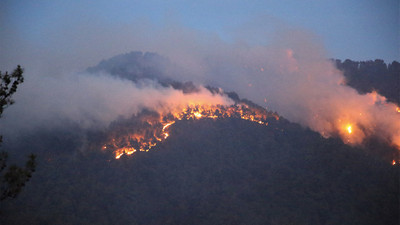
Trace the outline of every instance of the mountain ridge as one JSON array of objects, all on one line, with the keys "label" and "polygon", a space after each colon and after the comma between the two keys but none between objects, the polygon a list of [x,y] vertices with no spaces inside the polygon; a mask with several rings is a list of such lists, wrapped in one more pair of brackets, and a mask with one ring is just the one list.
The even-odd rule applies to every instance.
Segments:
[{"label": "mountain ridge", "polygon": [[[26,152],[37,154],[39,162],[36,174],[18,198],[2,204],[0,218],[7,224],[240,224],[397,224],[399,217],[399,165],[392,166],[390,162],[397,150],[377,140],[366,141],[363,147],[353,147],[345,144],[337,137],[325,138],[317,133],[281,117],[277,120],[269,117],[267,126],[233,117],[178,120],[169,129],[169,137],[155,146],[148,152],[136,152],[132,155],[123,155],[117,161],[111,151],[101,150],[100,142],[106,138],[109,130],[85,130],[77,124],[71,123],[62,128],[40,130],[5,146],[22,155]],[[244,103],[266,113],[272,113],[248,100],[242,100],[234,91],[226,94],[237,103]],[[173,89],[192,94],[191,84],[179,83]],[[140,115],[115,121],[115,127],[140,119]],[[140,73],[136,78],[134,72],[130,80],[157,78]],[[222,94],[218,88],[208,87],[215,94]],[[165,85],[172,85],[169,80]]]}]

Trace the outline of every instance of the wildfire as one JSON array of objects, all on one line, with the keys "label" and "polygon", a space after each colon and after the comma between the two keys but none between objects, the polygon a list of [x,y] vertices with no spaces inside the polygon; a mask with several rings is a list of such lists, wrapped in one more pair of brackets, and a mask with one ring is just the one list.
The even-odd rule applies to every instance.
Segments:
[{"label": "wildfire", "polygon": [[194,116],[198,119],[200,119],[202,116],[203,115],[199,112],[194,112]]},{"label": "wildfire", "polygon": [[[166,124],[165,124],[162,129],[162,133],[164,134],[164,139],[168,139],[167,138],[169,135],[165,130],[170,126],[176,122],[174,121],[171,122]],[[159,141],[161,141],[161,139],[156,139]]]},{"label": "wildfire", "polygon": [[399,114],[400,112],[400,107],[396,107],[396,110]]},{"label": "wildfire", "polygon": [[164,125],[162,129],[163,131],[175,122],[170,122],[172,123],[166,123],[168,124]]},{"label": "wildfire", "polygon": [[134,153],[135,151],[136,153],[136,149],[135,149],[132,147],[126,147],[119,149],[116,151],[116,155],[115,158],[118,159],[124,154],[130,155]]},{"label": "wildfire", "polygon": [[179,120],[192,120],[226,118],[232,117],[250,121],[263,125],[269,125],[266,121],[267,117],[272,117],[277,120],[280,118],[275,114],[263,110],[251,108],[246,105],[235,105],[227,107],[216,105],[197,105],[191,104],[184,108],[175,112],[170,112],[166,114],[158,113],[136,117],[137,124],[131,124],[132,122],[121,123],[121,126],[116,126],[114,132],[112,132],[110,140],[102,146],[102,150],[110,150],[114,152],[116,159],[119,159],[123,154],[130,155],[138,151],[148,151],[159,143],[166,139],[171,135],[168,132],[169,127]]},{"label": "wildfire", "polygon": [[352,132],[352,126],[350,125],[348,125],[347,128],[346,128],[348,133],[351,134]]},{"label": "wildfire", "polygon": [[[335,126],[339,128],[336,130],[336,134],[340,136],[344,142],[345,143],[351,145],[356,145],[361,144],[365,137],[365,133],[364,135],[363,130],[356,122],[350,121],[348,120],[350,119],[338,119],[336,122]],[[322,136],[327,137],[325,138],[330,137],[331,134],[328,132],[321,132]]]},{"label": "wildfire", "polygon": [[396,165],[396,161],[394,159],[392,162],[392,165]]}]

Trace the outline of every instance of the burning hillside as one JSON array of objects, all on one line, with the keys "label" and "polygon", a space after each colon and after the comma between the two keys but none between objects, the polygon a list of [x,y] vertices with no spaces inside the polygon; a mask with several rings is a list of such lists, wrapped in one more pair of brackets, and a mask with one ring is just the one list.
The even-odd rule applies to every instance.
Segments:
[{"label": "burning hillside", "polygon": [[[242,96],[249,98],[261,106],[276,110],[281,115],[293,122],[297,122],[318,132],[325,137],[340,137],[344,143],[352,145],[361,145],[367,138],[378,137],[383,141],[400,148],[400,118],[399,109],[396,104],[388,102],[386,98],[375,91],[368,93],[359,94],[356,90],[348,86],[342,72],[335,68],[332,62],[326,59],[318,52],[309,52],[295,44],[289,48],[274,48],[262,47],[255,49],[237,48],[231,52],[235,57],[228,56],[211,51],[199,56],[196,62],[203,73],[198,75],[207,79],[207,84],[238,92]],[[153,53],[132,52],[127,54],[117,56],[102,62],[98,66],[90,68],[90,72],[99,72],[103,71],[119,77],[129,79],[135,82],[144,78],[156,80],[164,85],[180,89],[185,93],[185,89],[194,90],[191,86],[181,89],[180,85],[174,85],[174,81],[187,82],[181,78],[192,80],[196,82],[205,83],[204,79],[196,80],[195,76],[191,77],[189,72],[185,70],[185,64],[177,59],[167,55],[163,57]],[[150,68],[156,69],[148,73]],[[197,70],[192,72],[198,74]],[[286,40],[291,44],[291,40]]]},{"label": "burning hillside", "polygon": [[177,109],[171,112],[164,113],[152,112],[144,112],[127,120],[120,121],[112,126],[108,139],[102,147],[103,150],[109,150],[114,152],[117,159],[125,154],[130,155],[138,151],[148,151],[157,144],[168,138],[169,135],[168,130],[176,121],[181,120],[217,119],[224,118],[238,118],[254,122],[263,125],[268,125],[267,118],[273,118],[279,121],[279,116],[262,109],[258,109],[244,104],[236,104],[230,106],[201,104],[190,104],[185,107]]},{"label": "burning hillside", "polygon": [[[3,124],[6,136],[13,132],[30,132],[37,128],[52,128],[65,126],[64,121],[72,121],[84,129],[105,130],[110,131],[107,140],[98,141],[102,148],[115,152],[116,157],[126,154],[132,154],[136,151],[147,151],[167,137],[170,126],[179,120],[208,118],[212,119],[234,117],[265,124],[262,110],[258,113],[251,112],[252,107],[246,108],[237,95],[230,96],[219,88],[207,88],[201,85],[209,85],[237,93],[255,103],[261,109],[272,109],[292,122],[298,123],[319,133],[324,137],[340,137],[344,143],[351,145],[361,145],[368,139],[377,137],[383,142],[399,148],[400,144],[400,121],[399,106],[387,101],[385,97],[376,92],[360,94],[354,89],[346,85],[343,75],[331,62],[319,54],[314,55],[294,45],[290,48],[245,48],[238,46],[227,47],[226,54],[218,54],[212,51],[199,55],[194,62],[202,70],[188,70],[185,63],[168,55],[162,57],[155,53],[134,52],[114,57],[88,69],[86,73],[60,75],[60,77],[41,77],[27,82],[16,100],[17,104],[6,112]],[[114,126],[120,118],[128,118],[127,125],[121,124],[119,129]],[[150,115],[142,114],[143,109],[154,113]],[[190,76],[195,72],[198,76]],[[114,127],[108,128],[113,123]]]}]

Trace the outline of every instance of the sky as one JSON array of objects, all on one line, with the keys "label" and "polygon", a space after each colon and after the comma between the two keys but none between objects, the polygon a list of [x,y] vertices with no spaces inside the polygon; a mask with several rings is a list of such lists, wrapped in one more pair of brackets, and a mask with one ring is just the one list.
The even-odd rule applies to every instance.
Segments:
[{"label": "sky", "polygon": [[[113,50],[89,49],[90,42],[96,42],[97,46],[116,45],[125,41],[146,29],[166,29],[172,25],[213,35],[227,42],[245,41],[254,45],[267,45],[276,30],[286,27],[307,30],[317,36],[323,44],[329,58],[364,60],[384,59],[388,64],[394,60],[400,61],[399,14],[399,0],[338,0],[334,1],[316,0],[293,1],[289,0],[239,1],[240,0],[224,1],[108,1],[101,0],[97,1],[43,1],[3,0],[0,4],[0,33],[1,49],[0,66],[8,68],[25,60],[34,60],[37,55],[49,54],[56,49],[60,52],[72,51],[68,57],[74,54],[80,54],[83,48],[89,50],[93,59],[84,63],[93,64],[100,60],[117,54],[134,50],[148,50],[146,49],[128,49],[133,45],[118,46]],[[95,33],[99,37],[105,35],[101,40],[88,40],[86,44],[80,40],[89,37],[79,33]],[[72,62],[64,67],[80,64],[80,62]],[[82,62],[78,67],[81,69],[88,66]],[[65,59],[66,55],[51,56]],[[65,44],[65,49],[59,47]],[[150,35],[157,35],[155,31]],[[47,49],[41,51],[36,49]],[[142,30],[138,31],[139,26]]]}]

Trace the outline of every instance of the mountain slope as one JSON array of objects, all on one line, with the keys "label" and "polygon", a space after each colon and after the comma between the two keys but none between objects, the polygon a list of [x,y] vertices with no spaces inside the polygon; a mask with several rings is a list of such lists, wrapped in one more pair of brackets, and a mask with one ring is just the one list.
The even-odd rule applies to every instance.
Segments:
[{"label": "mountain slope", "polygon": [[[37,171],[17,199],[4,202],[0,207],[2,224],[272,224],[399,224],[399,165],[391,166],[390,161],[398,154],[397,150],[375,140],[367,140],[362,147],[350,147],[337,138],[325,139],[319,134],[283,118],[275,119],[272,113],[246,100],[241,100],[237,94],[229,92],[228,96],[236,102],[248,105],[252,109],[262,111],[270,116],[266,120],[267,126],[236,117],[230,118],[177,120],[169,129],[169,137],[161,141],[148,152],[137,152],[129,156],[124,155],[116,161],[114,153],[100,148],[114,127],[123,128],[132,124],[140,127],[140,115],[115,121],[109,128],[102,130],[87,130],[71,122],[61,128],[43,129],[19,138],[13,142],[4,142],[5,146],[15,158],[32,152],[38,155],[39,161]],[[135,52],[103,62],[87,71],[105,72],[135,81],[146,78],[156,80],[167,86],[171,85],[185,93],[197,92],[194,84],[174,82],[165,77],[162,70],[169,66],[168,62],[156,55]],[[211,92],[218,94],[220,89],[208,87]]]},{"label": "mountain slope", "polygon": [[125,223],[132,224],[398,224],[398,168],[369,155],[362,151],[345,145],[336,139],[325,139],[316,133],[281,119],[267,126],[232,118],[215,120],[211,119],[180,121],[171,128],[171,136],[149,152],[139,152],[132,156],[124,156],[119,160],[114,160],[112,155],[97,151],[78,153],[72,141],[79,137],[78,132],[71,132],[69,140],[62,140],[63,133],[51,132],[26,141],[19,149],[32,145],[39,138],[43,139],[35,148],[47,150],[39,155],[41,159],[37,173],[17,200],[6,202],[3,208],[3,219],[9,224],[115,224]]}]

